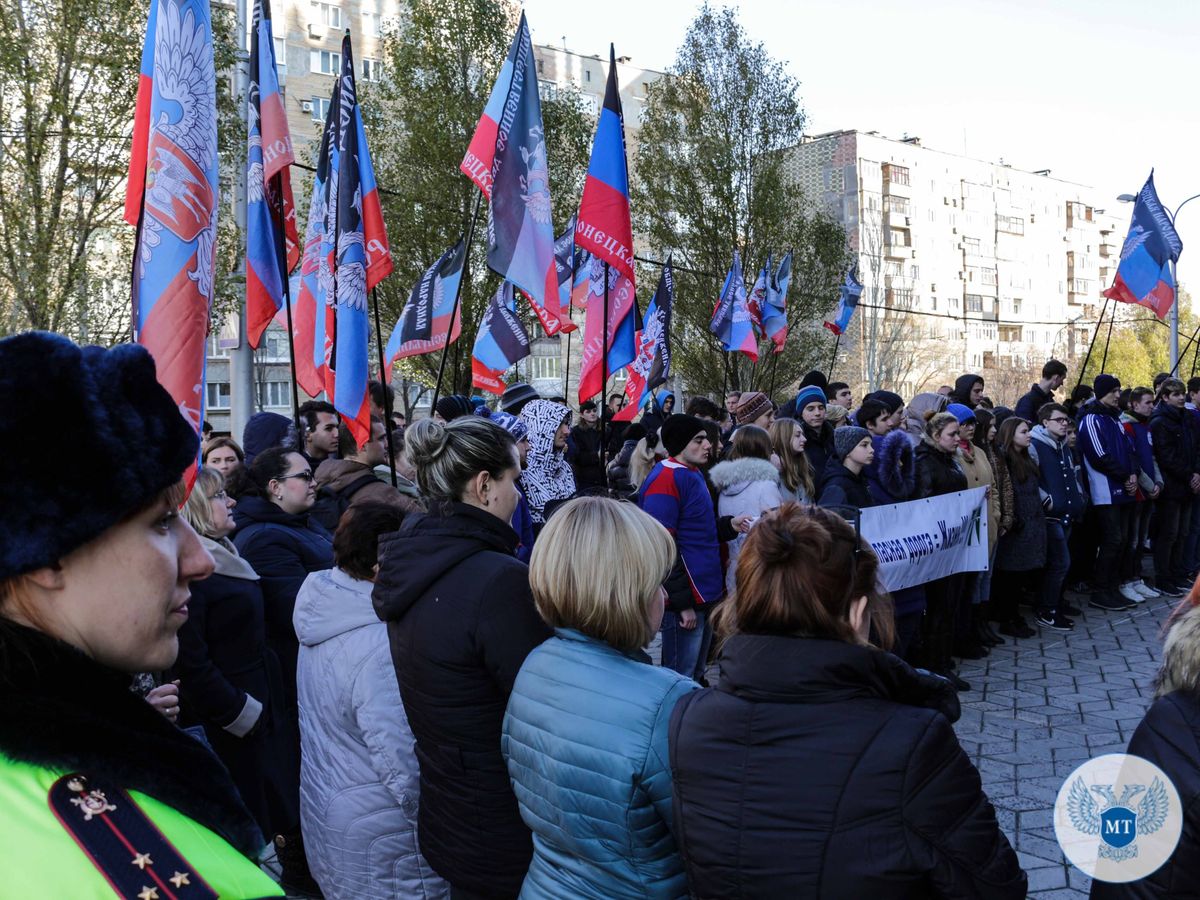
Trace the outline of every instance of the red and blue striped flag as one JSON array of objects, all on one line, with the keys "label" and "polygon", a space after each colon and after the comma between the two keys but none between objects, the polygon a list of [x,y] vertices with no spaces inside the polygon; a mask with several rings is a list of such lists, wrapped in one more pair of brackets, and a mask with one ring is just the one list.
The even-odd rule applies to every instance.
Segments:
[{"label": "red and blue striped flag", "polygon": [[250,74],[247,119],[248,126],[246,272],[246,299],[247,337],[251,347],[258,348],[263,333],[276,314],[283,309],[285,280],[299,261],[300,253],[289,168],[295,161],[287,122],[285,105],[278,83],[271,20],[270,0],[255,0],[250,48]]},{"label": "red and blue striped flag", "polygon": [[[580,402],[604,391],[604,374],[611,375],[628,365],[636,356],[635,335],[640,326],[635,297],[636,291],[623,112],[620,100],[614,47],[610,43],[610,64],[604,101],[598,123],[575,230],[575,242],[591,259],[579,393]],[[605,310],[605,269],[608,273],[608,306]],[[607,334],[603,323],[607,319]]]},{"label": "red and blue striped flag", "polygon": [[526,17],[522,11],[517,32],[460,168],[490,200],[488,230],[488,266],[525,293],[547,336],[575,327],[563,318],[555,253],[548,163],[533,50]]},{"label": "red and blue striped flag", "polygon": [[360,447],[370,437],[370,409],[368,386],[370,376],[368,294],[393,268],[373,169],[357,99],[351,38],[347,31],[342,44],[342,65],[335,118],[337,159],[327,187],[326,236],[332,235],[334,268],[332,274],[336,303],[334,322],[333,351],[327,365],[326,392]]},{"label": "red and blue striped flag", "polygon": [[[781,353],[784,349],[788,333],[786,310],[786,299],[791,276],[792,254],[788,253],[781,262],[778,268],[769,278],[766,295],[762,309],[762,328],[765,336],[772,341],[774,353]],[[771,268],[770,257],[768,263],[768,273]]]},{"label": "red and blue striped flag", "polygon": [[155,358],[158,379],[178,404],[181,413],[199,433],[203,419],[206,343],[215,276],[215,252],[218,201],[216,88],[209,0],[151,0],[141,64],[125,210],[126,221],[137,228],[132,284],[135,337]]},{"label": "red and blue striped flag", "polygon": [[834,321],[824,321],[824,326],[837,336],[843,334],[857,307],[863,288],[857,277],[857,266],[853,266],[846,274],[840,291],[838,305],[835,310]]},{"label": "red and blue striped flag", "polygon": [[1117,301],[1142,305],[1154,311],[1161,320],[1175,301],[1176,284],[1170,263],[1177,261],[1182,251],[1182,243],[1167,212],[1159,201],[1154,184],[1152,172],[1136,198],[1129,231],[1123,246],[1113,285],[1102,295]]},{"label": "red and blue striped flag", "polygon": [[732,265],[725,280],[710,323],[710,331],[717,336],[726,352],[734,351],[744,353],[753,361],[757,361],[758,354],[742,271],[739,252],[735,250]]},{"label": "red and blue striped flag", "polygon": [[518,361],[528,356],[530,352],[530,339],[515,311],[515,299],[512,285],[505,281],[490,302],[482,320],[472,351],[472,385],[501,396],[507,386],[503,380],[504,373]]}]

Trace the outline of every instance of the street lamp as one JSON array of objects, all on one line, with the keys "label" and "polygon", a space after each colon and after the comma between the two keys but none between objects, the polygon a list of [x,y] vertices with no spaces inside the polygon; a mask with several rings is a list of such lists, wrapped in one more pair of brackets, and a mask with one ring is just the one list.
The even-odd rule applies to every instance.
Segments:
[{"label": "street lamp", "polygon": [[[1169,263],[1176,293],[1175,301],[1172,305],[1170,317],[1169,359],[1172,373],[1175,373],[1179,359],[1179,321],[1178,280],[1176,272],[1176,264],[1172,259]],[[1182,201],[1175,209],[1173,213],[1168,212],[1173,228],[1178,214],[1184,206],[1192,200],[1200,198],[1200,194],[1195,194]],[[1128,203],[1136,201],[1137,195],[1125,193],[1120,195],[1116,198],[1118,202]]]}]

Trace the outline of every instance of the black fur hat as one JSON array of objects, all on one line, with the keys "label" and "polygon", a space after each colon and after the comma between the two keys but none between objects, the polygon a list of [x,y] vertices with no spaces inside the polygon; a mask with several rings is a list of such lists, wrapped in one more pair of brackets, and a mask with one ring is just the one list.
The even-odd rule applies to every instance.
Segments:
[{"label": "black fur hat", "polygon": [[127,344],[108,349],[92,346],[82,348],[62,336],[45,332],[28,332],[0,341],[0,397],[6,398],[0,420],[0,580],[54,563],[149,503],[158,493],[176,482],[197,457],[198,435],[179,412],[176,403],[157,380],[154,360],[143,347]]}]

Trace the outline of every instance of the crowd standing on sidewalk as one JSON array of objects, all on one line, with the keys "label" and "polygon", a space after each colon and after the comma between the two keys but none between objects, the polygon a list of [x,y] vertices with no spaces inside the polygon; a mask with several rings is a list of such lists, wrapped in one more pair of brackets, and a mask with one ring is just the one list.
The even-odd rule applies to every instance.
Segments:
[{"label": "crowd standing on sidewalk", "polygon": [[[1127,387],[1107,372],[1060,404],[1068,367],[1052,359],[1012,409],[994,405],[983,377],[966,372],[942,393],[865,395],[812,371],[782,405],[758,390],[683,399],[661,390],[635,424],[604,432],[622,399],[571,407],[512,384],[495,410],[460,394],[443,397],[432,417],[398,425],[382,385],[369,439],[360,447],[329,404],[306,403],[295,426],[259,415],[241,436],[198,438],[155,379],[154,363],[140,347],[80,348],[61,337],[33,332],[0,341],[0,390],[14,400],[0,417],[0,609],[0,803],[21,821],[1,850],[7,882],[22,896],[166,896],[165,884],[206,884],[212,896],[501,898],[1024,897],[1027,880],[953,728],[966,683],[957,664],[1042,632],[1070,633],[1078,614],[1065,589],[1105,615],[1190,591],[1200,563],[1200,379]],[[955,574],[888,594],[858,524],[862,509],[959,492],[982,487],[989,535],[987,571]],[[1158,700],[1133,740],[1193,798],[1200,786],[1195,672],[1200,655],[1194,590],[1172,618]],[[1179,853],[1154,883],[1172,896],[1198,872],[1196,822],[1188,820]],[[67,397],[79,414],[56,421],[56,441],[33,448],[26,435]],[[280,886],[259,867],[272,847]],[[95,838],[93,818],[122,839]],[[383,438],[390,429],[394,487]],[[645,654],[661,633],[660,659]]]}]

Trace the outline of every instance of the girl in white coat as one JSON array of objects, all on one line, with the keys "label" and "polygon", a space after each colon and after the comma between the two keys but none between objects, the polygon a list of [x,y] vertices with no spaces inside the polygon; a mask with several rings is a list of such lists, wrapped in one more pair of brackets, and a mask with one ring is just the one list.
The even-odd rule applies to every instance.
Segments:
[{"label": "girl in white coat", "polygon": [[[745,425],[734,431],[729,459],[714,466],[709,473],[710,482],[720,493],[717,505],[718,517],[747,515],[755,519],[766,511],[777,508],[782,502],[782,489],[779,472],[771,461],[772,447],[769,432],[757,426]],[[729,592],[733,590],[737,559],[746,534],[740,534],[728,544],[729,559],[726,574],[726,587]]]}]

